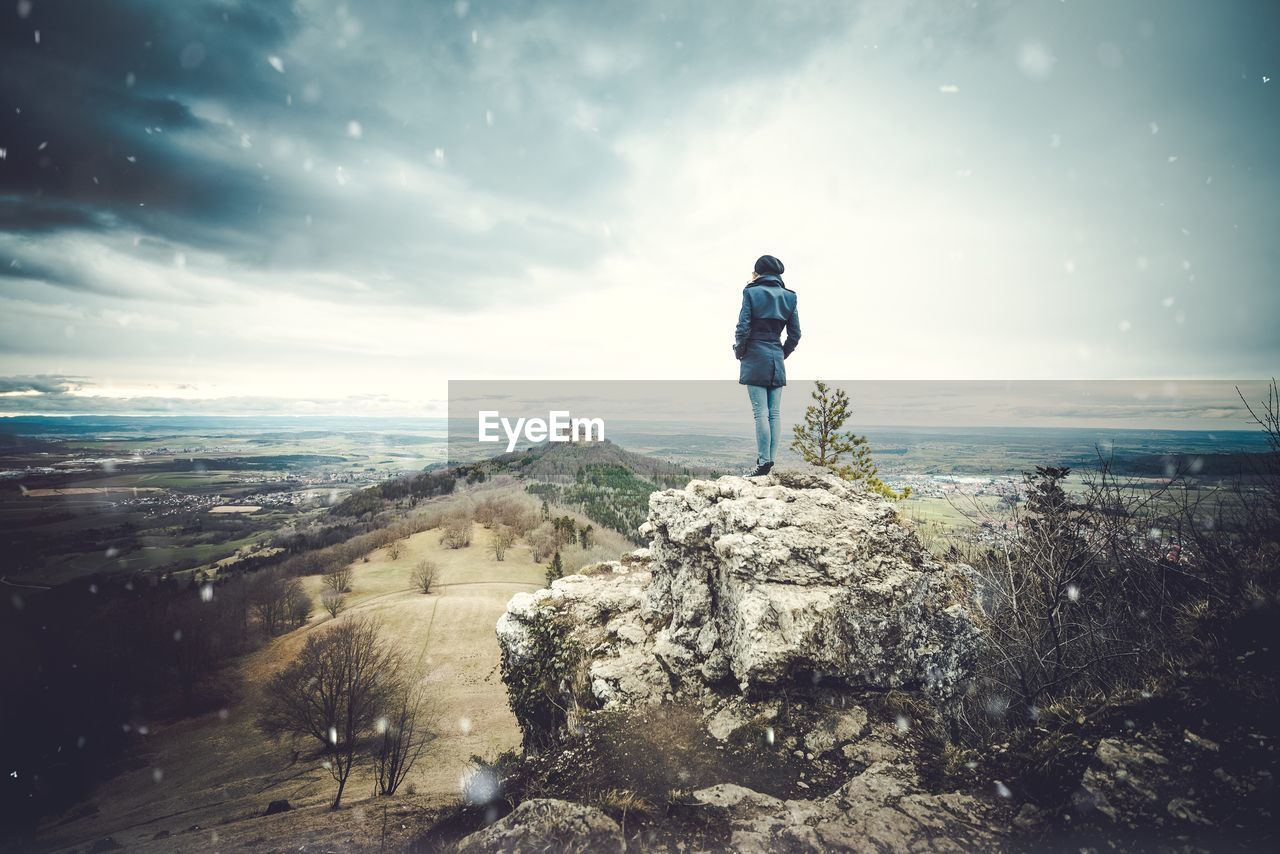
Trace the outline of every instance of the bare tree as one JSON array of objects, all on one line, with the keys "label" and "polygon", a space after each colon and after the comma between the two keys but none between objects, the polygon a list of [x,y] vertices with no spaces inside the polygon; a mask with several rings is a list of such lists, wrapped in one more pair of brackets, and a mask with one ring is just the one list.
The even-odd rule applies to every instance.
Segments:
[{"label": "bare tree", "polygon": [[325,611],[329,613],[331,617],[336,618],[345,608],[345,596],[341,593],[336,592],[330,589],[323,592],[321,596],[321,602]]},{"label": "bare tree", "polygon": [[274,636],[286,628],[304,623],[310,614],[311,604],[298,578],[286,577],[278,570],[264,570],[254,575],[248,591],[248,598],[250,609],[267,635]]},{"label": "bare tree", "polygon": [[438,566],[430,560],[422,559],[416,566],[412,575],[412,582],[415,588],[419,590],[424,594],[429,594],[436,580],[438,573]]},{"label": "bare tree", "polygon": [[334,593],[339,594],[350,592],[353,578],[353,571],[349,564],[341,564],[333,567],[324,575],[323,582],[324,587]]},{"label": "bare tree", "polygon": [[296,578],[290,578],[287,584],[285,596],[285,614],[290,623],[292,629],[303,625],[309,620],[313,607],[312,600],[305,591],[300,580]]},{"label": "bare tree", "polygon": [[381,623],[374,618],[363,616],[337,622],[309,637],[298,656],[269,682],[258,720],[259,728],[273,736],[298,736],[314,740],[322,748],[326,768],[339,785],[331,809],[337,809],[363,739],[373,732],[379,719],[392,707],[403,663],[398,653],[381,636]]},{"label": "bare tree", "polygon": [[479,523],[486,528],[491,528],[496,522],[501,522],[508,511],[509,499],[502,497],[488,496],[478,502],[475,509],[475,521]]},{"label": "bare tree", "polygon": [[391,543],[388,547],[388,556],[393,561],[398,561],[401,557],[403,553],[403,544],[398,540]]},{"label": "bare tree", "polygon": [[420,685],[401,684],[394,694],[388,713],[377,721],[376,727],[381,736],[372,743],[371,756],[378,794],[393,795],[436,734],[427,727],[427,710],[424,693]]}]

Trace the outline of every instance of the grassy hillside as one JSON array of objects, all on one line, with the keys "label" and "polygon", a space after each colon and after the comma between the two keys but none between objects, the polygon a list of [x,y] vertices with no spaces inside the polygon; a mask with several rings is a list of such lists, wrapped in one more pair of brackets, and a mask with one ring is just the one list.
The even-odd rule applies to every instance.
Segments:
[{"label": "grassy hillside", "polygon": [[[495,674],[499,652],[493,628],[511,595],[543,585],[545,568],[534,563],[525,544],[515,543],[498,563],[489,549],[491,532],[475,524],[471,547],[454,550],[440,545],[440,530],[426,530],[400,542],[396,560],[385,547],[353,566],[354,580],[343,620],[358,614],[375,614],[409,658],[434,699],[438,737],[395,798],[371,798],[372,775],[359,767],[348,784],[349,797],[337,815],[328,811],[335,783],[305,749],[298,757],[287,743],[275,744],[254,727],[255,709],[263,684],[298,652],[308,635],[331,621],[319,606],[322,577],[308,576],[302,581],[317,605],[310,622],[235,663],[229,677],[241,683],[237,698],[224,708],[190,719],[151,722],[142,748],[131,757],[124,771],[100,787],[88,801],[44,824],[40,836],[46,850],[89,844],[108,836],[131,850],[158,851],[204,847],[225,849],[254,848],[286,836],[294,846],[308,843],[346,849],[356,842],[376,848],[382,833],[382,809],[388,808],[391,840],[400,828],[396,812],[420,812],[452,801],[472,755],[493,755],[519,744],[519,731],[507,707],[505,688]],[[437,562],[441,572],[433,593],[425,595],[413,589],[410,578],[413,567],[424,558]],[[286,798],[296,810],[263,818],[268,802]]]},{"label": "grassy hillside", "polygon": [[[335,622],[322,607],[325,578],[317,573],[299,577],[313,613],[303,626],[270,639],[214,674],[225,702],[192,717],[134,716],[129,746],[89,796],[61,814],[45,818],[37,835],[39,850],[89,847],[108,837],[131,850],[258,849],[278,839],[328,850],[366,850],[385,843],[395,849],[436,810],[454,804],[473,756],[493,757],[520,744],[520,735],[498,673],[499,651],[493,627],[513,595],[545,586],[549,559],[535,560],[529,539],[515,538],[499,561],[492,546],[503,525],[484,516],[483,507],[499,507],[538,519],[538,503],[514,476],[500,475],[418,507],[434,520],[429,528],[393,540],[348,564],[354,578],[337,622],[365,615],[375,616],[428,693],[435,739],[395,797],[373,798],[374,777],[367,763],[357,767],[347,785],[341,811],[329,812],[336,785],[309,743],[273,742],[255,724],[265,685],[298,654],[309,637]],[[597,528],[588,547],[572,541],[561,548],[564,571],[569,574],[586,563],[616,557],[630,547],[621,535]],[[423,559],[435,563],[438,575],[429,595],[414,588],[413,571]],[[461,519],[470,531],[470,545],[453,549],[443,542],[445,529]],[[264,817],[268,803],[288,799],[294,810]],[[587,518],[571,511],[556,513],[585,528]],[[213,587],[214,597],[231,588]]]}]

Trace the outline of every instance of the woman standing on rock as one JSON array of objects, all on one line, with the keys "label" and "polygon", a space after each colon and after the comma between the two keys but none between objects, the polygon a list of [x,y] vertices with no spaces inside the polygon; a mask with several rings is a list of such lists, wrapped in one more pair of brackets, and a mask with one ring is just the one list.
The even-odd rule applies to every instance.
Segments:
[{"label": "woman standing on rock", "polygon": [[[780,276],[784,271],[783,262],[771,255],[763,255],[756,261],[751,282],[745,287],[735,335],[734,352],[740,363],[740,384],[746,384],[754,415],[757,450],[757,465],[751,476],[767,474],[773,467],[781,431],[780,418],[781,389],[786,383],[784,360],[795,349],[801,336],[798,318],[796,294],[785,286]],[[779,340],[784,327],[788,333],[785,343]]]}]

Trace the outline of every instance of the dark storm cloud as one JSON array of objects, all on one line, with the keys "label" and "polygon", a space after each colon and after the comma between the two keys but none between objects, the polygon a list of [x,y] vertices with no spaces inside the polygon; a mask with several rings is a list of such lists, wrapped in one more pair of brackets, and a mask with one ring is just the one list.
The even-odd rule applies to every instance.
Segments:
[{"label": "dark storm cloud", "polygon": [[61,395],[85,382],[86,378],[44,374],[31,376],[0,376],[0,394],[10,394],[28,392],[36,392],[42,395]]},{"label": "dark storm cloud", "polygon": [[71,228],[98,228],[103,226],[103,219],[110,221],[115,218],[103,214],[92,207],[70,201],[42,199],[32,199],[22,196],[0,198],[0,232],[37,234]]},{"label": "dark storm cloud", "polygon": [[[165,134],[208,131],[207,125],[193,116],[184,98],[214,94],[247,104],[282,99],[280,82],[262,59],[297,29],[298,21],[287,3],[267,1],[248,4],[187,3],[141,0],[92,7],[72,0],[36,0],[25,19],[10,9],[2,20],[0,42],[6,60],[0,74],[0,103],[3,107],[6,160],[1,176],[5,195],[18,198],[28,209],[27,227],[37,229],[68,212],[78,211],[82,222],[101,224],[101,219],[83,211],[109,211],[120,221],[146,229],[166,213],[227,222],[259,203],[250,194],[229,192],[228,182],[247,184],[246,176],[213,169],[174,150]],[[22,231],[24,223],[7,214],[5,230]]]},{"label": "dark storm cloud", "polygon": [[[186,249],[214,253],[226,265],[216,273],[279,271],[278,287],[302,289],[313,295],[351,298],[351,291],[325,294],[308,272],[362,280],[361,299],[475,305],[506,297],[532,265],[581,269],[600,256],[602,224],[619,211],[615,193],[626,176],[611,137],[622,127],[664,122],[698,88],[774,72],[804,55],[849,13],[838,4],[703,4],[379,2],[375,3],[127,0],[91,7],[73,0],[38,0],[1,11],[0,131],[0,232],[16,237],[65,232],[142,234],[164,243],[169,256]],[[76,290],[111,291],[94,283],[95,271],[28,258],[20,241],[0,243],[19,264],[4,271]],[[406,192],[387,192],[398,163],[439,181]]]}]

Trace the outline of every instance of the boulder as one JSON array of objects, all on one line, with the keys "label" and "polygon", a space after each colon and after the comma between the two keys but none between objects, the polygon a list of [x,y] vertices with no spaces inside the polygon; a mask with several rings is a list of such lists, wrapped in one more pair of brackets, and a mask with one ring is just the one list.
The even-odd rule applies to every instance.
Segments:
[{"label": "boulder", "polygon": [[272,815],[291,810],[292,808],[288,800],[281,799],[271,801],[265,811],[264,815]]},{"label": "boulder", "polygon": [[854,687],[883,688],[920,687],[945,696],[967,672],[979,633],[968,609],[973,572],[963,565],[945,565],[931,559],[891,503],[857,485],[823,471],[785,471],[763,478],[724,477],[654,494],[643,533],[650,535],[650,606],[671,620],[654,642],[675,662],[695,671],[707,684],[731,679],[743,693],[759,694],[797,680],[837,680]]},{"label": "boulder", "polygon": [[598,808],[556,799],[538,798],[524,801],[506,816],[485,828],[462,839],[457,846],[458,854],[485,854],[489,852],[553,851],[560,852],[622,852],[625,847],[620,826]]},{"label": "boulder", "polygon": [[[623,708],[675,699],[733,695],[761,700],[796,687],[847,690],[915,689],[944,704],[954,697],[976,654],[979,632],[972,608],[973,571],[967,566],[934,561],[888,500],[822,470],[802,469],[760,477],[722,477],[652,494],[648,519],[641,529],[650,545],[619,561],[596,565],[538,591],[515,596],[496,627],[509,687],[529,674],[558,683],[563,693],[553,705],[571,712],[559,717],[517,707],[516,714],[525,728],[569,724],[576,708]],[[547,674],[546,660],[561,648],[574,650],[578,672]],[[547,621],[554,623],[555,649],[547,649]],[[728,716],[716,724],[718,738],[733,727]],[[826,748],[827,736],[819,736],[815,748]]]}]

